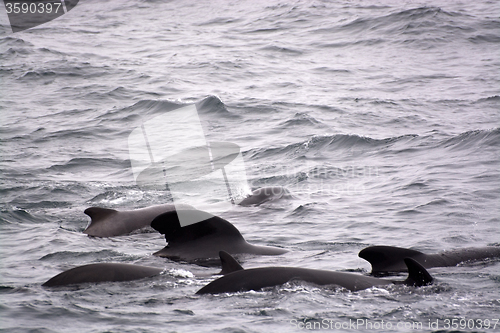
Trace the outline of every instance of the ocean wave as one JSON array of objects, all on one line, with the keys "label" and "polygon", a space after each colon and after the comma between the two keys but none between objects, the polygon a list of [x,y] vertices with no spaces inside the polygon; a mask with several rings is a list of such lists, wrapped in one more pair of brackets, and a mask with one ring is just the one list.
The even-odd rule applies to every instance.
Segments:
[{"label": "ocean wave", "polygon": [[212,26],[223,25],[241,22],[243,20],[239,19],[230,17],[215,17],[217,18],[210,19],[210,20],[195,24],[197,26],[203,27],[204,26]]},{"label": "ocean wave", "polygon": [[30,80],[51,77],[56,77],[57,79],[68,78],[78,78],[95,79],[106,75],[110,73],[113,69],[100,66],[96,66],[85,63],[71,66],[63,64],[59,61],[52,63],[45,63],[43,68],[31,69],[23,73],[18,79],[23,80]]},{"label": "ocean wave", "polygon": [[236,116],[229,111],[226,106],[219,97],[214,95],[210,95],[197,102],[196,105],[198,112],[202,114],[206,114],[222,116]]},{"label": "ocean wave", "polygon": [[476,43],[481,41],[494,42],[496,38],[494,32],[470,36],[479,30],[467,14],[455,11],[447,11],[439,7],[428,6],[415,8],[400,10],[388,14],[386,9],[370,11],[370,16],[357,17],[346,23],[340,21],[336,24],[313,30],[317,34],[324,34],[329,36],[338,35],[334,43],[330,37],[327,42],[313,42],[314,45],[332,48],[343,48],[351,46],[370,46],[387,43],[405,45],[413,45],[420,48],[432,48],[443,43],[447,43],[461,39]]},{"label": "ocean wave", "polygon": [[308,155],[314,155],[326,151],[357,150],[369,150],[381,147],[386,147],[403,140],[408,140],[417,137],[417,135],[411,134],[383,139],[374,139],[369,137],[352,134],[335,134],[337,135],[314,136],[307,140],[301,142],[295,143],[280,147],[264,148],[257,148],[244,152],[251,158],[261,158],[275,155],[295,158]]},{"label": "ocean wave", "polygon": [[14,46],[29,46],[33,47],[35,45],[30,42],[25,41],[25,40],[14,35],[10,36],[8,36],[1,38],[0,39],[0,45],[6,45],[11,47]]},{"label": "ocean wave", "polygon": [[[94,126],[86,128],[76,128],[51,132],[47,132],[46,128],[41,127],[29,134],[27,134],[34,144],[35,143],[53,142],[59,140],[70,140],[78,138],[79,139],[92,139],[100,136],[98,130],[97,132]],[[25,136],[23,136],[15,138],[21,138]]]},{"label": "ocean wave", "polygon": [[462,16],[462,14],[453,12],[448,12],[438,7],[419,7],[395,12],[387,15],[377,17],[365,18],[359,18],[343,26],[344,29],[367,30],[373,31],[376,30],[383,30],[387,33],[391,33],[400,32],[406,34],[424,34],[426,29],[424,28],[429,28],[433,29],[440,24],[447,22],[449,25],[451,17]]},{"label": "ocean wave", "polygon": [[288,47],[275,45],[268,45],[261,48],[262,51],[268,51],[273,53],[277,53],[287,55],[299,56],[304,54],[304,51],[300,50],[297,48]]},{"label": "ocean wave", "polygon": [[293,127],[310,126],[315,126],[326,127],[326,125],[321,122],[308,113],[298,112],[292,117],[291,118],[284,121],[279,125],[280,128],[285,129]]},{"label": "ocean wave", "polygon": [[[160,114],[178,109],[190,104],[182,101],[164,100],[140,100],[132,105],[122,108],[119,110],[114,110],[102,116],[102,118],[109,118],[111,112],[112,113],[119,116],[135,114],[148,115],[155,115]],[[210,95],[194,103],[197,107],[197,111],[201,114],[230,115],[230,113],[225,105],[218,96]]]},{"label": "ocean wave", "polygon": [[[142,114],[149,114],[149,113],[153,114],[171,111],[176,109],[182,107],[182,103],[166,100],[140,100],[132,105],[123,108],[119,110],[119,114],[127,113],[131,114],[132,113],[139,112]],[[105,115],[106,117],[109,115]]]},{"label": "ocean wave", "polygon": [[440,142],[439,146],[446,148],[461,149],[470,148],[477,149],[481,147],[490,146],[500,146],[500,128],[496,128],[489,130],[478,130],[468,131],[452,137],[441,142]]},{"label": "ocean wave", "polygon": [[16,224],[21,223],[48,223],[49,219],[45,219],[40,220],[39,216],[32,215],[29,210],[18,208],[20,207],[12,206],[10,207],[6,207],[1,210],[0,225]]},{"label": "ocean wave", "polygon": [[119,206],[125,204],[135,204],[140,203],[145,195],[140,191],[132,189],[127,190],[123,187],[119,193],[115,190],[107,190],[95,196],[91,199],[86,202],[89,205],[100,206],[104,205],[110,207]]},{"label": "ocean wave", "polygon": [[24,40],[15,36],[7,36],[0,39],[0,44],[5,51],[0,52],[0,59],[5,60],[9,60],[13,59],[19,55],[28,55],[32,53],[35,46],[30,42]]},{"label": "ocean wave", "polygon": [[261,148],[256,148],[246,151],[245,155],[252,159],[257,159],[271,157],[275,159],[279,156],[292,159],[308,156],[316,156],[331,151],[343,151],[376,152],[380,155],[392,150],[395,152],[408,152],[416,149],[421,150],[437,148],[441,147],[459,149],[477,149],[488,146],[498,146],[500,143],[500,128],[488,130],[479,130],[469,131],[444,139],[434,140],[432,135],[424,136],[420,136],[416,134],[409,134],[381,139],[375,139],[370,137],[351,134],[341,134],[321,136],[314,136],[307,140],[279,147]]},{"label": "ocean wave", "polygon": [[493,34],[481,34],[483,35],[478,35],[471,37],[468,38],[468,40],[475,44],[484,43],[493,43],[497,44],[500,43],[500,36]]},{"label": "ocean wave", "polygon": [[499,102],[500,100],[500,95],[492,95],[494,96],[485,97],[487,98],[482,98],[477,100],[476,103],[491,102]]},{"label": "ocean wave", "polygon": [[130,169],[130,160],[126,159],[110,158],[83,158],[79,157],[77,158],[73,158],[63,164],[54,164],[48,168],[49,171],[56,172],[75,173],[79,171],[85,171],[94,168],[97,170],[101,170],[105,167],[112,169]]}]

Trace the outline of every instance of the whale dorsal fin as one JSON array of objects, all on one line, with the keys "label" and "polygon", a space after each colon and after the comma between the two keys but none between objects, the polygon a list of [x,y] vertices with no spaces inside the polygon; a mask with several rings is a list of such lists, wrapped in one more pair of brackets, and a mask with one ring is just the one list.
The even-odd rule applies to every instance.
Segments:
[{"label": "whale dorsal fin", "polygon": [[223,275],[225,275],[236,271],[243,270],[245,269],[237,262],[237,260],[228,253],[224,251],[220,251],[219,254],[221,262],[222,269],[220,273],[218,274]]},{"label": "whale dorsal fin", "polygon": [[83,232],[91,236],[103,237],[103,231],[107,230],[106,219],[119,212],[117,210],[97,207],[90,207],[83,212],[90,217],[91,221],[87,227]]},{"label": "whale dorsal fin", "polygon": [[411,258],[405,258],[404,261],[407,267],[408,271],[408,278],[402,283],[410,286],[423,286],[427,285],[432,284],[433,280],[432,276],[428,272],[424,267],[415,260]]},{"label": "whale dorsal fin", "polygon": [[118,212],[117,210],[98,207],[90,207],[83,212],[91,218],[91,224],[96,223],[97,223]]},{"label": "whale dorsal fin", "polygon": [[421,252],[414,250],[389,246],[370,246],[360,251],[358,255],[372,264],[372,273],[406,271],[406,266],[404,262],[404,258],[412,258],[417,260],[421,259],[426,255]]},{"label": "whale dorsal fin", "polygon": [[167,212],[159,215],[151,222],[151,226],[160,233],[165,235],[165,238],[169,244],[169,247],[175,246],[175,244],[184,243],[197,240],[211,235],[220,237],[236,239],[243,239],[243,237],[236,227],[229,222],[217,216],[214,216],[205,212],[197,210],[182,210],[183,218],[190,215],[198,221],[204,218],[210,217],[199,222],[181,227],[178,216],[178,211]]}]

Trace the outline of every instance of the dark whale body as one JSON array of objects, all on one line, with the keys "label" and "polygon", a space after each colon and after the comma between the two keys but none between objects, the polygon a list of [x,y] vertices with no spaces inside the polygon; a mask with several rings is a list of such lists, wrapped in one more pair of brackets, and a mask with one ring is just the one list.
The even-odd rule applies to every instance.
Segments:
[{"label": "dark whale body", "polygon": [[238,205],[243,206],[257,206],[269,201],[277,200],[285,197],[290,196],[290,192],[284,187],[275,186],[273,187],[265,187],[254,190],[251,195],[244,199],[239,202]]},{"label": "dark whale body", "polygon": [[42,286],[47,287],[52,287],[88,283],[127,281],[140,279],[157,275],[161,273],[162,269],[151,267],[130,264],[114,263],[95,263],[76,267],[63,272],[46,281]]},{"label": "dark whale body", "polygon": [[[126,210],[120,211],[113,209],[94,207],[87,208],[84,212],[92,220],[84,232],[90,236],[99,237],[110,237],[128,234],[135,230],[144,228],[149,226],[154,218],[160,214],[178,209],[195,209],[192,206],[183,204],[179,205],[168,204],[164,204],[133,210]],[[239,202],[238,205],[243,206],[257,206],[265,202],[279,199],[289,195],[289,191],[282,187],[264,187],[253,191],[251,195]]]},{"label": "dark whale body", "polygon": [[419,262],[424,268],[455,266],[462,262],[478,260],[483,260],[489,258],[500,258],[500,247],[493,246],[478,248],[467,248],[441,252],[436,254],[427,254],[414,250],[389,246],[371,246],[360,251],[358,256],[370,262],[372,266],[372,274],[377,274],[391,272],[400,272],[408,270],[403,260],[405,258],[411,258]]},{"label": "dark whale body", "polygon": [[219,251],[225,251],[232,254],[278,255],[288,252],[282,248],[263,246],[258,246],[250,244],[246,241],[236,227],[229,222],[217,216],[214,216],[205,212],[196,210],[182,211],[183,217],[191,215],[193,219],[202,220],[201,222],[181,227],[179,221],[176,211],[164,213],[155,218],[151,224],[152,227],[165,236],[168,245],[153,255],[168,258],[172,260],[189,262],[204,265],[219,265]]},{"label": "dark whale body", "polygon": [[356,291],[380,285],[401,284],[416,286],[428,285],[434,280],[423,267],[417,262],[410,258],[404,260],[408,267],[409,275],[407,279],[403,281],[393,281],[355,274],[323,270],[289,267],[270,267],[247,269],[243,269],[227,252],[221,252],[220,256],[222,264],[222,273],[227,273],[222,277],[213,281],[198,291],[197,294],[212,294],[237,292],[253,290],[257,291],[263,288],[277,286],[293,280],[298,280],[313,283],[319,285],[334,285],[342,287],[352,291]]},{"label": "dark whale body", "polygon": [[[128,210],[120,211],[112,209],[97,207],[92,207],[88,208],[83,212],[91,218],[91,222],[85,230],[84,232],[90,236],[99,237],[110,237],[128,234],[132,231],[150,226],[151,223],[154,218],[162,213],[175,210],[175,206],[172,204],[164,204],[133,210]],[[183,204],[183,208],[189,209],[193,207]]]}]

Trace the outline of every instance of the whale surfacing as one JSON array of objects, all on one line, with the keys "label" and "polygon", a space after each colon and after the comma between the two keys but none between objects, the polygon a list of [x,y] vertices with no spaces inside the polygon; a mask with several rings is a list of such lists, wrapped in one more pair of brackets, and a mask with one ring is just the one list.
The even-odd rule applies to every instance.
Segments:
[{"label": "whale surfacing", "polygon": [[500,258],[500,247],[494,246],[475,248],[467,248],[441,252],[436,254],[427,254],[414,250],[403,248],[388,246],[371,246],[364,249],[359,252],[359,257],[369,261],[372,266],[372,274],[378,274],[392,272],[402,272],[408,270],[404,262],[404,258],[411,258],[419,262],[424,268],[455,266],[462,262],[481,260],[492,258]]},{"label": "whale surfacing", "polygon": [[[178,210],[183,210],[196,209],[190,205],[184,204],[163,204],[132,210],[119,210],[97,207],[92,207],[88,208],[83,212],[91,218],[90,225],[83,231],[90,236],[99,237],[110,237],[124,235],[128,234],[135,230],[141,229],[149,226],[155,217],[163,213]],[[265,187],[254,190],[250,195],[239,202],[238,205],[243,206],[257,206],[265,202],[277,200],[290,195],[289,191],[282,187]]]},{"label": "whale surfacing", "polygon": [[124,281],[128,281],[140,279],[157,275],[161,273],[162,269],[152,267],[129,264],[115,263],[95,263],[76,267],[63,272],[53,277],[44,283],[42,286],[47,287],[52,287],[72,285],[86,283],[113,282]]},{"label": "whale surfacing", "polygon": [[[83,212],[91,218],[91,222],[85,230],[84,232],[90,236],[99,237],[110,237],[124,235],[136,230],[150,226],[153,219],[157,216],[165,212],[173,211],[177,208],[172,204],[165,204],[132,210],[126,210],[120,211],[113,209],[94,207],[88,208]],[[190,209],[194,207],[187,205],[180,205],[181,208],[186,209]]]},{"label": "whale surfacing", "polygon": [[257,206],[262,204],[266,202],[277,200],[290,196],[290,192],[286,188],[278,186],[272,186],[268,187],[259,188],[253,191],[251,195],[245,198],[238,203],[238,205],[243,206]]},{"label": "whale surfacing", "polygon": [[213,281],[204,287],[198,290],[196,294],[211,294],[241,292],[253,290],[257,291],[267,287],[271,287],[281,285],[293,280],[308,282],[323,286],[328,285],[334,285],[342,287],[351,291],[357,291],[380,285],[403,284],[411,286],[424,286],[432,283],[433,279],[425,269],[417,262],[410,258],[403,259],[408,268],[409,274],[407,279],[403,281],[393,281],[355,274],[342,272],[290,267],[268,267],[248,269],[243,269],[230,254],[220,251],[220,255],[222,266],[222,272],[227,274]]},{"label": "whale surfacing", "polygon": [[[167,242],[167,246],[153,255],[167,258],[178,261],[183,261],[207,265],[217,265],[220,263],[219,258],[219,251],[225,251],[232,254],[280,255],[288,251],[282,248],[263,246],[258,246],[250,244],[246,241],[236,227],[229,222],[217,216],[212,215],[202,211],[194,210],[166,212],[156,217],[151,224],[153,228],[165,236]],[[203,220],[197,223],[181,227],[177,213],[182,213],[183,217],[191,215],[194,220]]]}]

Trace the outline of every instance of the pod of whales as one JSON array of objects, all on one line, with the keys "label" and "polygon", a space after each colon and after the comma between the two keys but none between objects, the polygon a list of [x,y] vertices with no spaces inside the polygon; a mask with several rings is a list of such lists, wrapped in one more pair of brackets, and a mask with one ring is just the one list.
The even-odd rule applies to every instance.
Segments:
[{"label": "pod of whales", "polygon": [[[92,220],[84,232],[90,236],[99,237],[110,237],[128,234],[132,231],[150,226],[153,219],[160,214],[167,212],[174,211],[177,208],[173,204],[164,204],[133,210],[125,210],[121,211],[98,207],[90,207],[83,212],[90,217]],[[243,206],[256,206],[268,201],[277,200],[289,194],[289,191],[282,187],[265,187],[253,191],[251,195],[239,202],[238,205]],[[178,209],[194,209],[191,205],[177,205]]]},{"label": "pod of whales", "polygon": [[76,267],[63,272],[53,277],[44,283],[42,286],[47,287],[52,287],[86,283],[109,282],[124,281],[128,281],[140,279],[157,275],[162,272],[162,269],[151,267],[130,264],[112,263],[95,263]]},{"label": "pod of whales", "polygon": [[151,226],[160,233],[165,235],[165,238],[168,243],[166,247],[154,254],[154,255],[168,258],[173,260],[190,262],[199,264],[210,265],[219,265],[219,252],[224,251],[235,254],[278,255],[288,251],[281,248],[252,245],[245,241],[238,229],[229,222],[221,218],[202,211],[194,210],[186,210],[181,212],[184,217],[191,215],[193,219],[204,220],[200,222],[182,227],[181,226],[176,211],[167,212],[158,216],[151,222]]},{"label": "pod of whales", "polygon": [[[221,250],[219,254],[222,267],[221,273],[225,276],[213,281],[198,291],[197,294],[236,292],[254,290],[280,285],[293,280],[298,280],[323,285],[336,285],[354,291],[381,285],[402,284],[413,286],[421,286],[431,284],[433,279],[423,267],[412,259],[406,257],[405,262],[409,271],[409,277],[403,281],[392,281],[356,274],[322,270],[288,267],[269,267],[249,269],[245,270],[231,255]],[[161,273],[162,269],[151,267],[130,264],[112,263],[95,263],[76,267],[63,272],[46,281],[42,286],[47,287],[56,287],[86,283],[113,282],[128,281],[151,277]]]},{"label": "pod of whales", "polygon": [[[230,254],[278,255],[288,252],[282,248],[252,245],[245,241],[238,229],[229,222],[217,216],[196,209],[188,205],[165,204],[134,210],[120,211],[96,207],[89,208],[84,212],[91,217],[91,222],[84,232],[90,236],[107,237],[127,234],[135,230],[150,226],[165,236],[168,245],[153,255],[201,265],[210,265],[222,263],[222,277],[213,281],[198,291],[197,294],[233,292],[255,290],[280,285],[293,280],[298,280],[319,285],[336,285],[352,291],[360,290],[380,285],[400,284],[419,286],[430,284],[433,280],[425,268],[454,266],[462,262],[492,258],[500,258],[500,246],[461,249],[433,254],[426,254],[414,250],[388,246],[371,246],[360,251],[359,256],[372,264],[372,274],[408,271],[408,278],[403,281],[394,281],[356,274],[341,272],[291,267],[269,267],[244,269]],[[61,286],[73,284],[136,280],[160,274],[162,270],[158,268],[127,264],[109,263],[101,263],[80,266],[58,274],[42,285],[46,287]],[[252,195],[240,202],[242,206],[255,205],[286,196],[289,192],[282,188],[265,188],[254,191]],[[201,222],[181,226],[179,216]]]},{"label": "pod of whales", "polygon": [[500,258],[500,247],[496,246],[483,247],[479,248],[467,248],[441,252],[436,254],[427,254],[414,250],[389,246],[371,246],[360,251],[358,256],[368,261],[372,266],[372,274],[391,272],[399,272],[406,271],[407,268],[404,262],[404,258],[411,258],[417,261],[425,268],[455,266],[462,262],[477,260],[483,260],[489,258]]},{"label": "pod of whales", "polygon": [[271,287],[283,284],[293,280],[297,280],[312,283],[319,285],[334,285],[342,287],[352,291],[356,291],[369,288],[374,286],[396,284],[403,284],[411,286],[421,286],[431,284],[433,279],[425,269],[417,262],[410,258],[403,259],[407,266],[409,274],[407,279],[403,281],[392,281],[356,274],[323,270],[289,267],[268,267],[248,269],[243,269],[230,254],[221,250],[220,255],[222,266],[222,271],[225,275],[213,281],[204,287],[197,291],[197,294],[212,294],[237,292],[254,290],[257,291],[267,287]]}]

